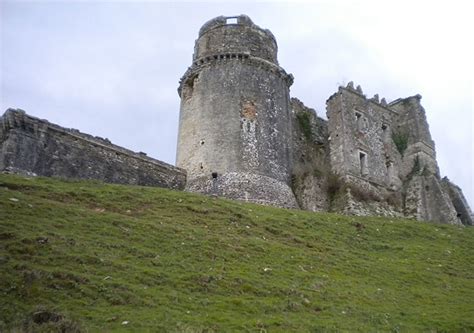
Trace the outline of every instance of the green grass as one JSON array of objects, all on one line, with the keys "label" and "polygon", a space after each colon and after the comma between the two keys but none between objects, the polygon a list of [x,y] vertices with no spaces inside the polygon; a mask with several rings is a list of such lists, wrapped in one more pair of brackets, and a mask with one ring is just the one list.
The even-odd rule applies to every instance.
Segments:
[{"label": "green grass", "polygon": [[[61,331],[60,325],[68,331],[233,332],[265,332],[376,331],[403,332],[423,331],[440,332],[472,332],[474,328],[474,229],[396,219],[351,217],[272,208],[157,188],[111,185],[93,182],[0,175],[0,331]],[[62,316],[60,321],[35,324],[31,316],[40,309]]]}]

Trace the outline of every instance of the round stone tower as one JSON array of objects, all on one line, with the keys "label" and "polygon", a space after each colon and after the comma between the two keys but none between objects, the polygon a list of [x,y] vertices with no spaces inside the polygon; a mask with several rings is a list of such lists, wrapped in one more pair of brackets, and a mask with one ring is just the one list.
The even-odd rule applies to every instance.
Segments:
[{"label": "round stone tower", "polygon": [[270,31],[261,29],[244,14],[237,17],[217,17],[204,24],[195,43],[193,62],[182,78],[178,90],[181,101],[177,156],[177,166],[187,170],[187,190],[282,207],[297,207],[294,195],[289,186],[291,179],[291,125],[289,90],[293,78],[278,65],[276,40]]}]

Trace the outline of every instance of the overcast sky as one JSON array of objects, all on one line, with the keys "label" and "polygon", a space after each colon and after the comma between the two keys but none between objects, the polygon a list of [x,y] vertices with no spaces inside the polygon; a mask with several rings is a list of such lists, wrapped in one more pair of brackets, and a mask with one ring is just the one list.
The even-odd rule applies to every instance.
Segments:
[{"label": "overcast sky", "polygon": [[362,86],[365,94],[370,97],[377,93],[388,101],[417,94],[422,95],[442,174],[460,186],[474,209],[473,150],[473,21],[470,1],[323,1],[308,3],[191,3],[111,1],[36,1],[32,2],[0,0],[1,55],[0,80],[0,106],[2,112],[10,107],[23,109],[29,114],[66,127],[76,128],[83,132],[108,138],[114,143],[141,152],[174,165],[179,111],[178,81],[191,62],[194,43],[200,27],[208,20],[217,16],[247,14],[257,24],[272,31],[278,41],[280,66],[296,77],[290,93],[325,118],[325,101],[340,85],[351,81]]}]

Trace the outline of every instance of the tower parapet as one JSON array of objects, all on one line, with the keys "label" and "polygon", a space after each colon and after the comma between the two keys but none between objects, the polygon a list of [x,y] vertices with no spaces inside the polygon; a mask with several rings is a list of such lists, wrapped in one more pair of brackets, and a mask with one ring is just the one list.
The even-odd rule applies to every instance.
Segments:
[{"label": "tower parapet", "polygon": [[223,54],[246,54],[278,64],[277,57],[277,43],[272,33],[266,29],[262,29],[253,23],[249,17],[245,15],[230,17],[220,16],[210,20],[202,26],[199,32],[199,36],[195,44],[193,59],[194,61],[205,57]]}]

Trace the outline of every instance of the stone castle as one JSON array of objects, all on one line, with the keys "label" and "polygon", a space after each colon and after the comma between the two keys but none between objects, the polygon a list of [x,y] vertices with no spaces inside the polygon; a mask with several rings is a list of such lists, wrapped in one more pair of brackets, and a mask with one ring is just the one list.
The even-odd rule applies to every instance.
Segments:
[{"label": "stone castle", "polygon": [[22,110],[9,109],[0,119],[0,170],[25,174],[101,180],[114,183],[156,186],[195,192],[281,207],[359,215],[396,216],[453,224],[472,225],[474,217],[460,188],[440,176],[435,150],[419,95],[388,102],[376,95],[367,99],[360,87],[350,82],[327,99],[327,120],[318,117],[315,111],[295,98],[290,98],[289,90],[294,78],[278,65],[277,43],[272,33],[257,26],[245,14],[235,17],[217,17],[204,24],[195,43],[193,62],[180,80],[178,91],[181,100],[176,167],[114,145],[108,140],[61,127],[28,115]]}]

